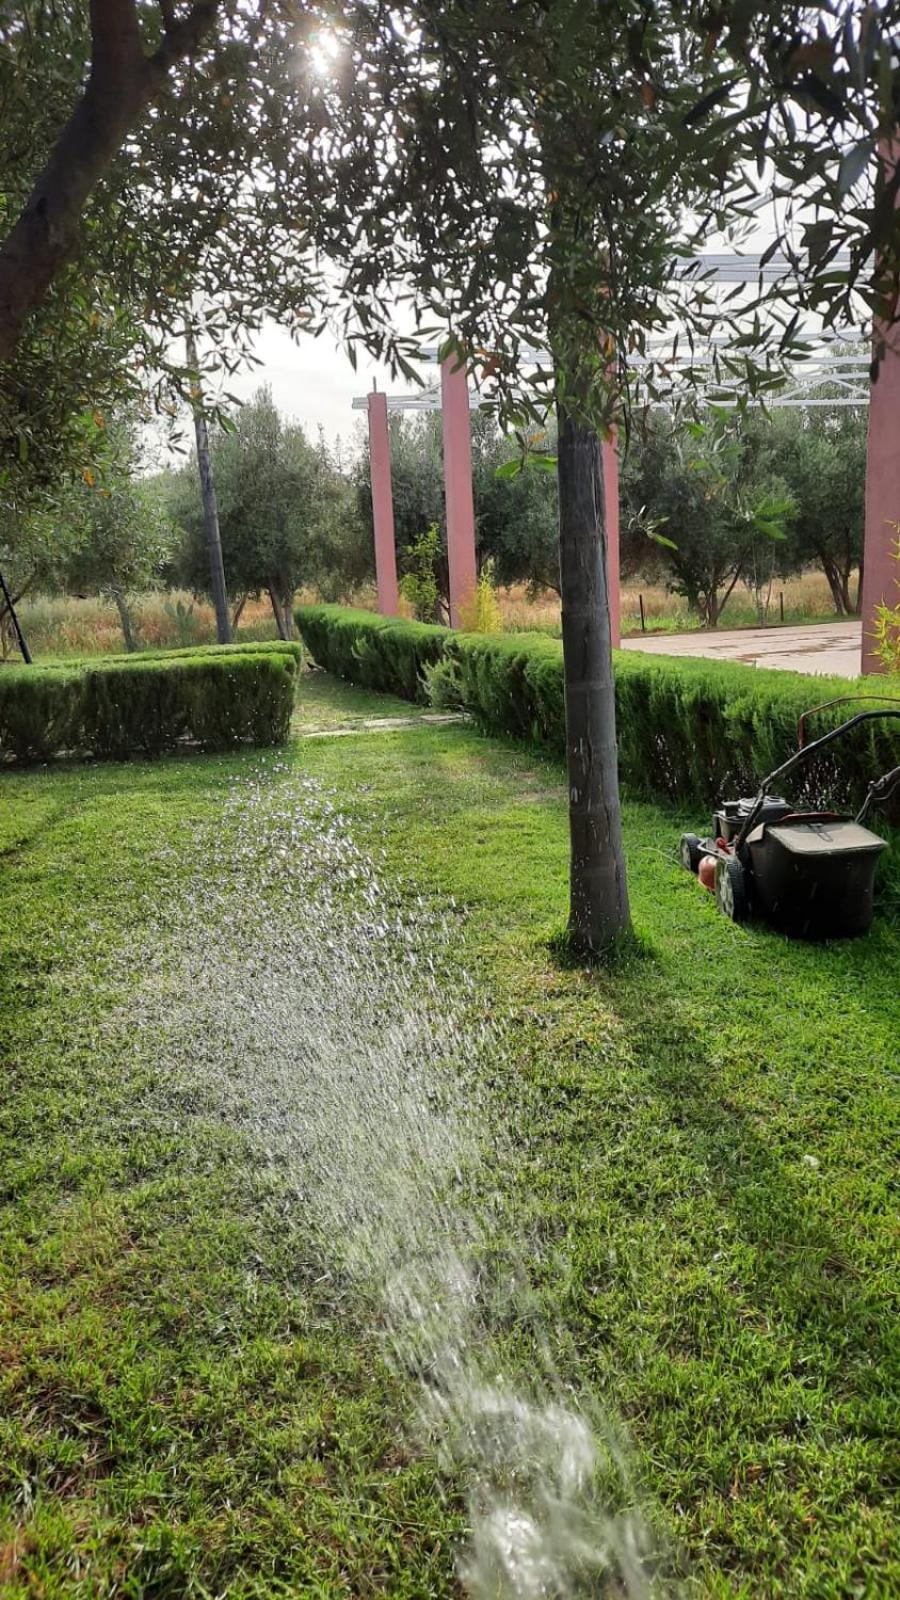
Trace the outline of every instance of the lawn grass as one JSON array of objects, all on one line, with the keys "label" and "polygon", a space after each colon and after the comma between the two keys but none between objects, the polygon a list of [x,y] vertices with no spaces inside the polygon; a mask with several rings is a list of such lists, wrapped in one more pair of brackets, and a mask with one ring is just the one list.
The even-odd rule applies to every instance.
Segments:
[{"label": "lawn grass", "polygon": [[[530,1270],[563,1369],[570,1359],[628,1431],[638,1478],[684,1560],[692,1592],[714,1596],[881,1596],[900,1589],[895,1487],[897,1390],[895,1169],[900,1022],[900,946],[895,903],[888,899],[868,939],[819,949],[727,923],[673,858],[681,820],[650,805],[625,807],[630,886],[644,953],[611,971],[560,968],[548,948],[566,913],[564,783],[557,766],[465,727],[416,723],[401,730],[296,740],[290,762],[335,794],[358,842],[385,855],[388,873],[438,901],[460,905],[454,958],[476,978],[475,1005],[504,1019],[508,1068],[524,1089],[511,1207],[534,1250]],[[175,1127],[149,1142],[131,1122],[129,1062],[110,1050],[105,1020],[119,997],[106,956],[184,874],[192,826],[220,811],[234,773],[250,772],[256,757],[244,755],[120,767],[59,769],[0,778],[0,1056],[8,1089],[0,1108],[0,1595],[430,1596],[455,1593],[451,1547],[464,1513],[430,1457],[410,1449],[400,1424],[406,1400],[353,1306],[336,1308],[303,1251],[302,1219],[287,1219],[234,1131]],[[385,700],[315,677],[301,689],[300,730],[320,732],[395,711]]]}]

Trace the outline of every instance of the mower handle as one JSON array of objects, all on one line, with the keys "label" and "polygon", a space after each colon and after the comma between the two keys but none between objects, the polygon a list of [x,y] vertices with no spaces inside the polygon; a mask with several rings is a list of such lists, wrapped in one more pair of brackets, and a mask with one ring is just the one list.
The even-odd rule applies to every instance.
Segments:
[{"label": "mower handle", "polygon": [[880,703],[900,706],[900,696],[866,695],[846,695],[841,696],[808,709],[801,713],[797,724],[798,748],[803,749],[806,744],[806,725],[807,719],[826,709],[839,705],[864,701],[875,701]]},{"label": "mower handle", "polygon": [[[787,761],[763,779],[755,800],[734,842],[735,853],[745,843],[761,812],[767,795],[772,785],[785,776],[803,761],[834,741],[852,728],[865,721],[887,717],[900,719],[899,709],[863,711],[828,732],[810,744],[804,745],[790,756]],[[891,772],[888,777],[895,776]]]},{"label": "mower handle", "polygon": [[870,783],[864,802],[855,819],[856,823],[862,823],[873,803],[881,803],[889,799],[893,793],[900,785],[900,765]]}]

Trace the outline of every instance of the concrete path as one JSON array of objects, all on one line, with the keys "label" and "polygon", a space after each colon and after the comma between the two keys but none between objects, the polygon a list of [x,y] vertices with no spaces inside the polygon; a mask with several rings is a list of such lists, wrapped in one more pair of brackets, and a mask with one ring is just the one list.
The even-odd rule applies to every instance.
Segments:
[{"label": "concrete path", "polygon": [[741,629],[666,635],[641,635],[624,640],[622,647],[663,655],[707,657],[811,674],[833,674],[845,677],[857,677],[860,671],[861,622],[852,619],[842,622],[756,629]]}]

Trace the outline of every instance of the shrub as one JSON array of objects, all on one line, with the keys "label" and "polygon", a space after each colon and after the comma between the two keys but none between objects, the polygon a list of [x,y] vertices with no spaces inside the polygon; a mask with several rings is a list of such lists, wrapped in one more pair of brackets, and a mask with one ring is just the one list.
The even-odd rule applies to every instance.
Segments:
[{"label": "shrub", "polygon": [[327,605],[298,607],[295,619],[304,643],[317,664],[333,674],[370,688],[426,703],[425,669],[441,659],[445,651],[446,640],[453,637],[451,630],[436,625],[402,621],[374,613]]},{"label": "shrub", "polygon": [[[883,603],[876,608],[875,635],[875,651],[883,663],[886,671],[892,675],[900,674],[900,599],[896,604],[891,606]],[[897,571],[896,588],[900,593],[900,539],[894,545],[894,556]]]},{"label": "shrub", "polygon": [[495,582],[495,565],[493,558],[489,558],[482,568],[474,592],[460,607],[462,628],[467,632],[483,634],[496,634],[503,631],[503,619]]},{"label": "shrub", "polygon": [[[630,652],[615,652],[617,723],[620,776],[630,795],[708,807],[720,798],[754,793],[760,775],[780,765],[797,745],[797,718],[805,709],[840,696],[864,693],[850,680],[817,678],[695,658],[669,658]],[[329,671],[409,698],[424,699],[429,678],[437,683],[436,696],[467,708],[489,731],[527,739],[563,756],[565,729],[561,643],[538,634],[474,635],[395,621],[368,613],[321,607],[301,607],[297,614],[298,627],[314,659]],[[789,794],[799,802],[856,806],[870,779],[900,762],[900,723],[867,723],[790,779]],[[809,723],[811,738],[863,707],[840,706],[824,710]],[[404,657],[399,638],[409,636]]]},{"label": "shrub", "polygon": [[79,657],[66,658],[37,663],[43,670],[74,670],[95,666],[102,669],[115,668],[146,662],[194,659],[216,659],[224,656],[264,654],[287,656],[294,660],[298,669],[303,665],[304,647],[301,641],[261,640],[242,641],[225,644],[212,644],[167,648],[144,649],[132,654],[121,652],[94,659]]},{"label": "shrub", "polygon": [[243,744],[275,745],[287,739],[293,705],[297,662],[292,652],[226,651],[218,656],[205,652],[172,659],[126,658],[121,665],[95,664],[85,667],[20,667],[0,671],[0,759],[32,762],[66,754],[108,759],[137,754],[156,756],[187,741],[215,751]]},{"label": "shrub", "polygon": [[418,535],[406,553],[411,568],[402,578],[399,585],[399,594],[410,605],[417,620],[432,623],[438,614],[440,591],[438,568],[441,552],[441,538],[437,524],[432,522],[426,531]]}]

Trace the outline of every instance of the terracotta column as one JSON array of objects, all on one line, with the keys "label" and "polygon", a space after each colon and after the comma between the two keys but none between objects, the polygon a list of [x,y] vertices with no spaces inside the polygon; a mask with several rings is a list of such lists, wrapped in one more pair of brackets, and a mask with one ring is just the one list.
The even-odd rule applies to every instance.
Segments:
[{"label": "terracotta column", "polygon": [[460,627],[460,609],[473,594],[477,581],[469,399],[465,365],[456,366],[457,357],[449,356],[441,363],[442,426],[451,626]]},{"label": "terracotta column", "polygon": [[[893,556],[900,534],[900,320],[881,330],[886,340],[876,379],[870,390],[866,475],[864,561],[861,603],[862,627],[861,666],[863,673],[883,671],[885,666],[873,653],[872,630],[877,606],[882,603],[894,606],[900,599],[900,564]],[[883,148],[880,156],[889,172],[900,158],[899,138]]]},{"label": "terracotta column", "polygon": [[368,423],[377,593],[379,613],[395,616],[398,612],[398,597],[387,406],[386,394],[373,392],[368,395]]},{"label": "terracotta column", "polygon": [[620,645],[620,564],[619,541],[619,473],[617,439],[615,434],[602,441],[602,455],[607,554],[607,576],[611,640],[614,648]]}]

